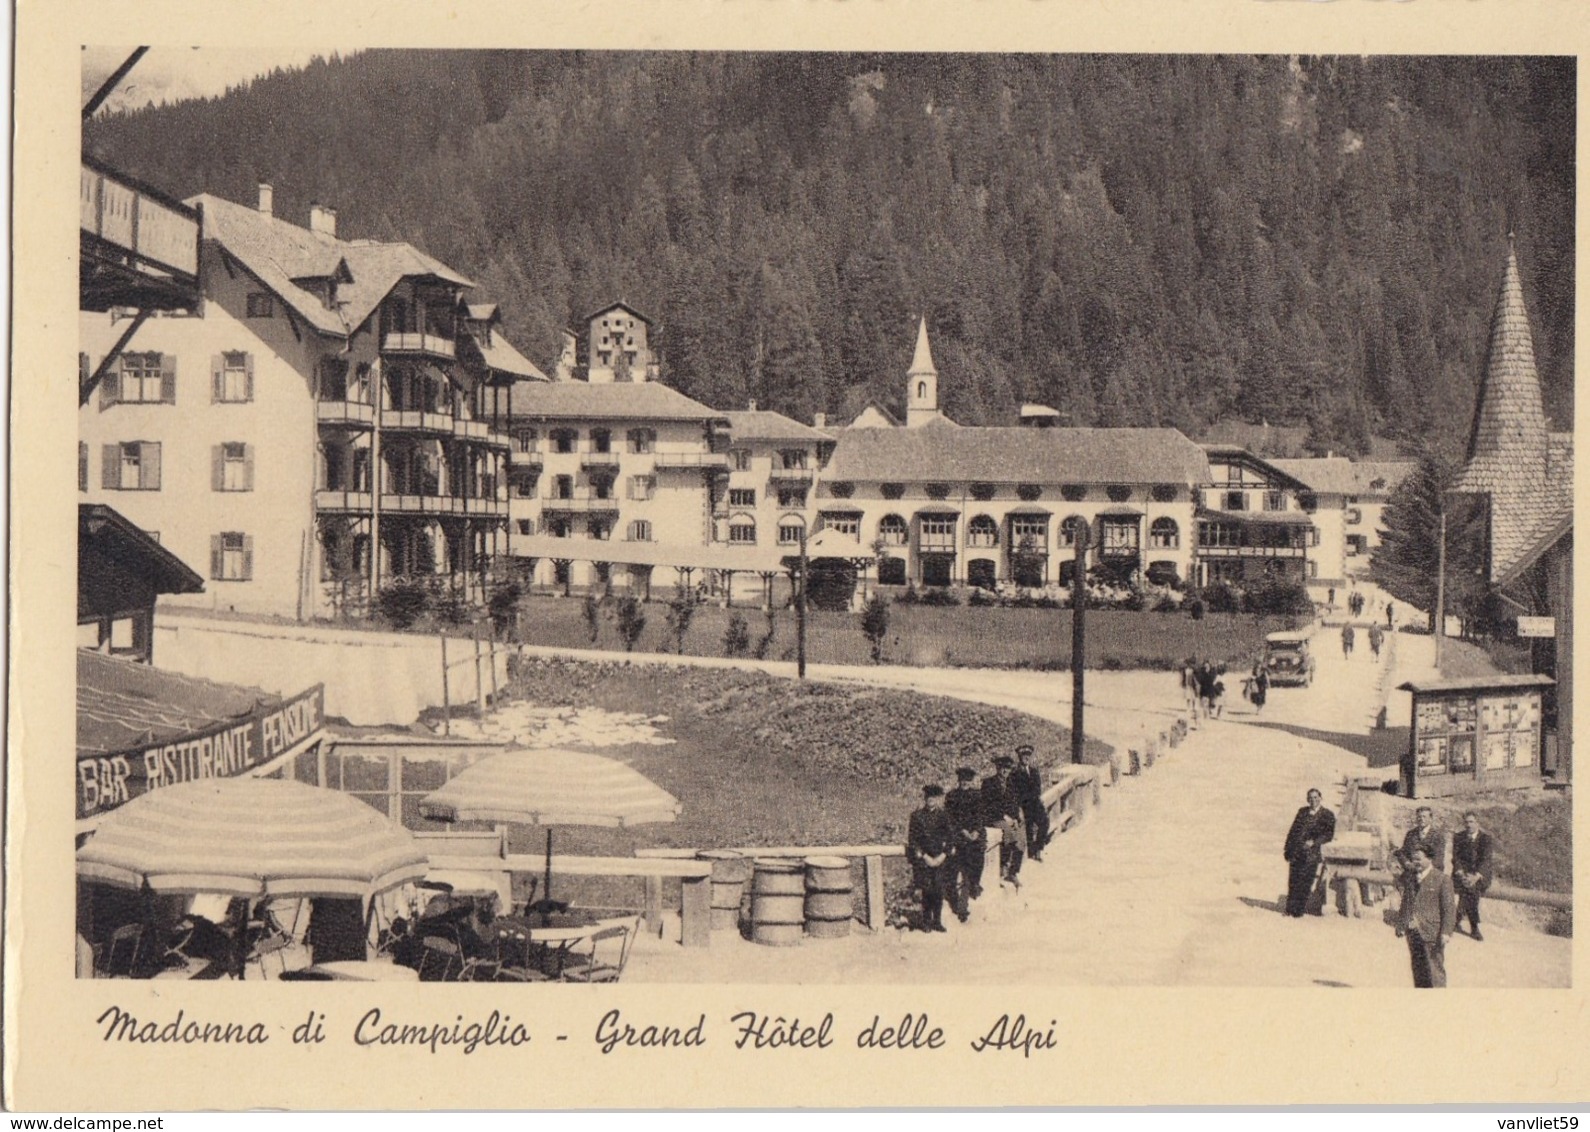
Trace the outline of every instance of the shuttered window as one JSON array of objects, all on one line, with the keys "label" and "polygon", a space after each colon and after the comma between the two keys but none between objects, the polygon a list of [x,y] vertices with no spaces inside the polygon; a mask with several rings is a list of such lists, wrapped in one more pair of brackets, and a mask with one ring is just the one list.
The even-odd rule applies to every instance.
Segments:
[{"label": "shuttered window", "polygon": [[[161,485],[161,445],[157,442],[130,442],[104,445],[102,449],[102,488],[109,490],[159,490]],[[86,479],[86,453],[79,470],[80,476]]]},{"label": "shuttered window", "polygon": [[225,532],[211,537],[211,577],[216,580],[246,581],[252,579],[253,551],[253,538],[241,532]]},{"label": "shuttered window", "polygon": [[114,380],[107,380],[101,384],[101,402],[103,408],[119,403],[159,403],[174,404],[176,397],[176,360],[174,356],[153,352],[142,353],[128,352],[120,355]]},{"label": "shuttered window", "polygon": [[211,362],[212,386],[212,401],[216,403],[245,403],[253,400],[253,359],[250,353],[239,351],[230,351],[212,356]]},{"label": "shuttered window", "polygon": [[238,492],[252,491],[254,484],[254,455],[253,446],[242,442],[226,442],[212,447],[212,487],[215,491]]}]

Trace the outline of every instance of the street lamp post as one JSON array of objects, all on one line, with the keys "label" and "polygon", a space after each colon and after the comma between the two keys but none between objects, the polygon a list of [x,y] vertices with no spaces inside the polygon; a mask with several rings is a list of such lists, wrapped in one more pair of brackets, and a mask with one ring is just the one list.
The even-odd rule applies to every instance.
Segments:
[{"label": "street lamp post", "polygon": [[1435,621],[1435,662],[1437,670],[1440,670],[1443,658],[1445,630],[1445,575],[1447,516],[1445,493],[1440,503]]},{"label": "street lamp post", "polygon": [[1086,596],[1085,567],[1089,538],[1089,526],[1085,523],[1079,523],[1074,527],[1075,547],[1072,587],[1072,714],[1071,763],[1084,762],[1084,673]]}]

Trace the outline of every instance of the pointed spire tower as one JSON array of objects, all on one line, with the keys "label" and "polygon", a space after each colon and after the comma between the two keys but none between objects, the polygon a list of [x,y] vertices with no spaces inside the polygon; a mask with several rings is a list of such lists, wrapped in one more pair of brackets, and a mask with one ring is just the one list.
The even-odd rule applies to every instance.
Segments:
[{"label": "pointed spire tower", "polygon": [[907,427],[918,427],[931,421],[942,418],[938,403],[938,374],[932,358],[925,318],[919,319],[919,327],[913,359],[907,375]]},{"label": "pointed spire tower", "polygon": [[1524,533],[1513,530],[1515,517],[1530,514],[1529,500],[1540,495],[1546,484],[1550,443],[1528,319],[1511,232],[1506,267],[1491,326],[1486,365],[1479,390],[1465,465],[1454,486],[1455,491],[1490,495],[1492,516],[1491,547],[1493,563],[1505,561],[1515,548],[1511,544]]}]

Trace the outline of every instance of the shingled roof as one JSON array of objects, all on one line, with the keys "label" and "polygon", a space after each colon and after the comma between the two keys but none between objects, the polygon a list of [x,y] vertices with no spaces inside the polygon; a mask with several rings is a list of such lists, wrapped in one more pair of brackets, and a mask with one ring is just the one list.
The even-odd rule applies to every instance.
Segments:
[{"label": "shingled roof", "polygon": [[1510,241],[1504,277],[1492,319],[1486,366],[1477,400],[1465,466],[1454,485],[1454,491],[1490,495],[1490,578],[1499,579],[1520,558],[1566,492],[1571,512],[1571,441],[1565,444],[1548,435],[1528,318],[1515,252]]},{"label": "shingled roof", "polygon": [[1150,428],[1093,429],[1081,428],[960,427],[949,438],[940,430],[850,429],[841,432],[826,478],[866,482],[1116,483],[1131,484],[1165,483],[1194,484],[1209,480],[1208,463],[1204,451],[1176,429]]},{"label": "shingled roof", "polygon": [[224,684],[86,650],[77,651],[77,725],[76,746],[79,756],[121,751],[201,731],[213,725],[249,715],[258,708],[281,702],[279,697],[255,688]]},{"label": "shingled roof", "polygon": [[832,437],[826,433],[776,412],[765,410],[728,411],[721,414],[728,419],[732,438],[737,441],[815,441],[832,444]]},{"label": "shingled roof", "polygon": [[[462,287],[474,287],[473,282],[407,243],[383,243],[365,240],[345,241],[325,233],[312,231],[258,210],[208,194],[198,194],[185,203],[203,207],[205,239],[214,240],[314,329],[324,334],[344,336],[362,324],[400,280],[410,277],[433,278]],[[323,278],[341,261],[345,262],[353,281],[338,288],[339,309],[328,309],[320,296],[293,281]]]},{"label": "shingled roof", "polygon": [[1346,496],[1387,495],[1417,466],[1412,461],[1354,461],[1344,457],[1327,457],[1306,459],[1273,459],[1270,463],[1298,480],[1318,494],[1338,494]]},{"label": "shingled roof", "polygon": [[511,417],[535,419],[601,419],[724,422],[727,416],[658,382],[590,383],[571,381],[567,382],[518,382],[511,388],[508,412]]}]

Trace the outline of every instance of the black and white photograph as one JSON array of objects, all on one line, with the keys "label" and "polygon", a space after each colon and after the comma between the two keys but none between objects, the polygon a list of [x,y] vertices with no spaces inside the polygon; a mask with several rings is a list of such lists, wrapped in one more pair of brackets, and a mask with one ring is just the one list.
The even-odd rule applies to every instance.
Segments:
[{"label": "black and white photograph", "polygon": [[[1168,990],[1230,1001],[1245,1043],[1323,1006],[1357,1020],[1464,1010],[1402,989],[1580,991],[1573,946],[1573,513],[1578,56],[1536,52],[815,50],[365,45],[300,28],[294,46],[101,41],[80,27],[78,309],[48,319],[77,352],[75,759],[62,844],[48,939],[74,941],[74,1038],[132,1065],[169,1040],[220,1059],[242,1045],[339,1006],[331,1041],[442,1070],[450,1043],[618,1056],[709,1048],[927,1048],[930,1006],[960,992],[984,1005],[953,1033],[960,1057],[1001,1048],[1043,1105],[1044,1051],[1085,1040],[1061,1005]],[[64,752],[12,737],[31,806],[65,808]],[[1262,1100],[1364,1100],[1346,1077],[1338,1094],[1266,1086]],[[835,1006],[860,988],[908,1012]],[[1501,1070],[1498,1097],[1528,1096]]]}]

